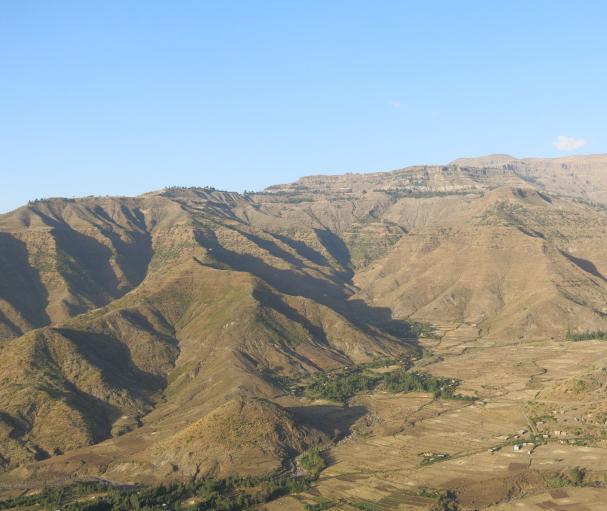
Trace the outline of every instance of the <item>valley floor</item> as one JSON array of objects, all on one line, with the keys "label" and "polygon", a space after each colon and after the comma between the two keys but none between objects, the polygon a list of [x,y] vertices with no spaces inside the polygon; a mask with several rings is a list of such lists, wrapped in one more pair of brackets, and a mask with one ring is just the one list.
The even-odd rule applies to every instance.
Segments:
[{"label": "valley floor", "polygon": [[[423,341],[429,355],[419,362],[420,368],[438,376],[462,379],[460,392],[478,397],[478,401],[438,400],[427,394],[391,394],[377,393],[355,397],[349,406],[364,406],[369,412],[355,424],[352,434],[328,452],[330,464],[310,491],[278,500],[266,506],[269,511],[286,509],[401,510],[450,509],[446,493],[451,489],[461,509],[530,510],[565,510],[588,511],[605,509],[607,466],[607,401],[603,398],[607,371],[607,343],[599,341],[570,342],[547,340],[508,342],[478,339],[473,325],[453,326],[437,325],[444,335],[440,341]],[[435,508],[442,494],[445,507]]]}]

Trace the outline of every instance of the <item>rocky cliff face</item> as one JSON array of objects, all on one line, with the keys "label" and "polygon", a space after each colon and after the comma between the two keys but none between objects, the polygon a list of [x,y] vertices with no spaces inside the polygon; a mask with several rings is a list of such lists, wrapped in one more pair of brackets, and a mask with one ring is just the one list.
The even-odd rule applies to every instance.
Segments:
[{"label": "rocky cliff face", "polygon": [[533,158],[517,159],[507,155],[495,155],[479,158],[467,158],[455,160],[452,164],[457,167],[463,167],[489,171],[493,169],[501,169],[515,174],[532,184],[555,193],[584,199],[602,204],[607,203],[607,155],[599,154],[584,156],[573,156],[551,159]]}]

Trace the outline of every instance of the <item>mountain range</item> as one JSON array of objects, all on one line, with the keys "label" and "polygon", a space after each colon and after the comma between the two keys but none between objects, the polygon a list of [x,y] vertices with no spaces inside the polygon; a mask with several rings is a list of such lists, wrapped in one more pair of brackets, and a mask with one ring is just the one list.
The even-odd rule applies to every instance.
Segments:
[{"label": "mountain range", "polygon": [[465,325],[473,337],[499,342],[565,338],[570,333],[607,330],[607,155],[517,159],[506,155],[458,159],[446,165],[422,165],[386,172],[305,177],[294,183],[272,186],[260,192],[239,194],[208,188],[170,188],[133,197],[42,198],[0,217],[0,469],[7,478],[102,477],[112,481],[152,482],[207,474],[262,473],[287,469],[296,455],[316,445],[334,442],[348,434],[349,419],[335,424],[327,419],[334,410],[329,403],[306,403],[289,392],[289,386],[312,375],[382,360],[418,359],[422,352],[418,337],[437,335],[443,325]]}]

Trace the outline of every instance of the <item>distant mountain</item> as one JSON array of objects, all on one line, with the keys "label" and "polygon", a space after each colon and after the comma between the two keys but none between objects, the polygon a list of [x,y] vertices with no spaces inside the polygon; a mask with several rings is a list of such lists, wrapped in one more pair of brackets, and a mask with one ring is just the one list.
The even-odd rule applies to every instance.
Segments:
[{"label": "distant mountain", "polygon": [[[41,472],[99,475],[117,480],[152,480],[203,473],[255,472],[277,469],[302,450],[337,435],[301,419],[285,397],[285,385],[310,373],[383,359],[415,355],[417,323],[467,322],[481,336],[496,339],[562,337],[566,331],[607,329],[607,156],[517,160],[504,154],[474,159],[461,159],[444,166],[420,166],[383,173],[312,176],[245,195],[204,188],[172,188],[135,197],[54,198],[36,201],[0,217],[0,467],[24,478]],[[234,434],[244,441],[216,447],[235,424],[245,425]]]},{"label": "distant mountain", "polygon": [[607,155],[598,154],[583,156],[571,156],[551,159],[543,158],[530,158],[518,159],[505,155],[494,155],[478,158],[466,158],[455,160],[450,164],[460,167],[469,167],[483,169],[490,169],[499,168],[508,170],[513,172],[535,185],[555,193],[582,198],[603,204],[607,203]]}]

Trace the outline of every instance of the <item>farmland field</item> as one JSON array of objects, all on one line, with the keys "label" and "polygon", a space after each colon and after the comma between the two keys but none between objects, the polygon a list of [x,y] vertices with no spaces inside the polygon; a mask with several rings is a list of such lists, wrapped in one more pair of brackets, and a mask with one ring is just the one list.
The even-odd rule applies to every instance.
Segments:
[{"label": "farmland field", "polygon": [[[417,363],[434,375],[461,379],[460,392],[477,397],[476,401],[442,400],[423,393],[389,394],[380,391],[356,396],[349,406],[363,406],[368,412],[355,423],[351,435],[327,452],[330,464],[310,491],[268,504],[269,510],[307,508],[315,504],[332,509],[414,510],[433,509],[440,496],[452,490],[461,509],[564,509],[595,510],[604,509],[604,483],[607,472],[607,430],[604,426],[607,415],[607,403],[600,395],[607,359],[605,344],[599,341],[571,342],[540,340],[514,344],[472,338],[470,327],[445,328],[442,341],[423,341],[432,356]],[[574,481],[569,474],[578,468],[583,474],[583,481]],[[587,393],[586,380],[595,386],[595,393]]]}]

